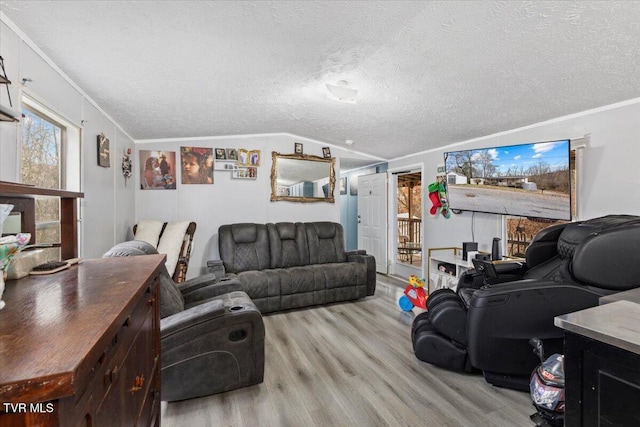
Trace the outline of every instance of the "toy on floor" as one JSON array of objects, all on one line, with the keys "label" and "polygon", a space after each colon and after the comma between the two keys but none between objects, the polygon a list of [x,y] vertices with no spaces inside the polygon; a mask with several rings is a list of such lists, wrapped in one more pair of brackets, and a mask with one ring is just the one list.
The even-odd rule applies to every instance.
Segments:
[{"label": "toy on floor", "polygon": [[409,285],[405,288],[403,297],[402,295],[398,301],[400,308],[404,311],[411,311],[415,306],[426,309],[426,303],[428,296],[424,288],[425,283],[424,279],[420,279],[414,275],[409,276]]}]

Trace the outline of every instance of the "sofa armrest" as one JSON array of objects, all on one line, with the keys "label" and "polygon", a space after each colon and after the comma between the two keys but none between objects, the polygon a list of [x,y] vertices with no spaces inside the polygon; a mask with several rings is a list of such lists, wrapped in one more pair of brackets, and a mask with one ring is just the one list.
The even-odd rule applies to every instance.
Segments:
[{"label": "sofa armrest", "polygon": [[160,323],[160,330],[161,340],[164,340],[189,328],[212,320],[221,316],[225,310],[224,303],[219,300],[213,300],[172,315],[162,319]]},{"label": "sofa armrest", "polygon": [[197,301],[201,301],[215,297],[235,291],[242,291],[243,289],[239,280],[231,277],[224,277],[224,278],[211,281],[187,288],[185,291],[181,290],[186,306]]},{"label": "sofa armrest", "polygon": [[524,262],[514,261],[501,261],[499,262],[494,262],[494,266],[496,271],[498,275],[503,274],[518,274],[523,275],[525,270]]},{"label": "sofa armrest", "polygon": [[527,269],[523,262],[506,261],[494,263],[495,269],[498,276],[497,278],[489,278],[488,281],[489,283],[494,284],[517,281],[522,280]]},{"label": "sofa armrest", "polygon": [[347,251],[346,254],[347,256],[354,255],[366,255],[366,250],[360,249],[355,250]]},{"label": "sofa armrest", "polygon": [[375,259],[372,255],[368,255],[360,253],[357,253],[361,251],[351,251],[347,253],[347,262],[357,262],[365,264],[367,273],[366,283],[366,287],[367,291],[365,294],[369,296],[375,294],[376,282],[376,266]]},{"label": "sofa armrest", "polygon": [[208,286],[216,281],[216,276],[212,273],[208,273],[192,279],[190,279],[180,283],[176,283],[176,285],[182,294],[184,294],[203,287]]}]

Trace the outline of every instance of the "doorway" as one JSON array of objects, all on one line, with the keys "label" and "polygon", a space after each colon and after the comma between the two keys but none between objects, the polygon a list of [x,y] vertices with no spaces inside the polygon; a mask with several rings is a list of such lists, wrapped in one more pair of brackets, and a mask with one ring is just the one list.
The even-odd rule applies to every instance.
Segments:
[{"label": "doorway", "polygon": [[396,197],[396,214],[395,216],[397,225],[396,256],[396,265],[417,270],[411,274],[421,275],[423,262],[422,239],[422,182],[421,171],[411,171],[397,174]]}]

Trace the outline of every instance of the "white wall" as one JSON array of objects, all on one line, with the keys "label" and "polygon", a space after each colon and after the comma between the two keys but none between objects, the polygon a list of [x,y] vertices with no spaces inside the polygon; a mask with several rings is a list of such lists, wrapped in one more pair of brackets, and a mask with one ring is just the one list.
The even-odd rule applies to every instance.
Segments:
[{"label": "white wall", "polygon": [[[124,132],[78,87],[66,76],[13,24],[3,16],[0,25],[0,53],[3,57],[8,77],[13,83],[10,87],[14,110],[21,111],[21,93],[31,96],[46,107],[81,129],[81,190],[86,196],[80,202],[81,209],[80,238],[80,256],[87,258],[101,257],[112,245],[127,238],[127,230],[134,222],[134,186],[131,181],[125,188],[121,167],[121,157],[125,149],[134,147],[133,140]],[[19,182],[20,123],[0,123],[0,180]],[[110,139],[111,168],[104,168],[97,166],[97,135],[102,132]],[[0,102],[7,104],[5,89],[1,87]],[[32,79],[24,87],[20,83],[23,78]]]},{"label": "white wall", "polygon": [[[322,156],[322,147],[328,144],[284,134],[262,135],[154,141],[141,141],[137,143],[134,164],[136,195],[136,222],[143,219],[196,221],[197,226],[187,278],[195,277],[205,272],[207,260],[219,259],[218,242],[218,227],[224,224],[247,222],[261,223],[274,222],[340,221],[340,206],[339,187],[334,193],[336,203],[323,202],[303,203],[283,201],[271,202],[271,181],[272,151],[293,155],[295,142],[303,142],[304,154]],[[232,180],[230,171],[220,170],[214,171],[214,185],[182,185],[179,170],[176,190],[140,190],[140,150],[176,151],[176,163],[180,163],[180,150],[182,146],[216,148],[257,149],[261,151],[261,162],[256,180]],[[340,158],[342,151],[336,147],[331,147],[332,154],[336,159],[336,175],[338,176]]]},{"label": "white wall", "polygon": [[[424,168],[423,181],[425,185],[435,180],[437,165],[444,163],[443,153],[452,149],[480,148],[569,138],[574,139],[590,134],[588,147],[578,153],[578,219],[587,219],[609,214],[640,214],[640,98],[626,102],[556,119],[511,131],[467,141],[447,147],[390,161],[388,170],[398,170],[408,165],[423,164]],[[431,205],[428,197],[423,197],[424,248],[460,246],[463,241],[472,241],[472,226],[475,240],[479,243],[479,251],[490,251],[492,237],[501,237],[501,215],[465,212],[447,219],[439,215],[435,217],[428,214]]]},{"label": "white wall", "polygon": [[[0,56],[3,56],[5,69],[7,76],[13,83],[9,88],[14,110],[19,110],[19,89],[18,85],[20,72],[20,48],[21,42],[19,37],[0,21]],[[0,180],[16,181],[15,177],[18,175],[17,165],[18,150],[17,152],[18,138],[20,128],[18,123],[0,122]],[[5,88],[3,85],[0,89],[0,103],[4,106],[9,107],[8,99]]]}]

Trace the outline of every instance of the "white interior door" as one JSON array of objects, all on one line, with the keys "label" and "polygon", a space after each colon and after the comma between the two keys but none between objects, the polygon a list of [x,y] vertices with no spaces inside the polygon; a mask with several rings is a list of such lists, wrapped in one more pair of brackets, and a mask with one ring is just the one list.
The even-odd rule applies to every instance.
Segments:
[{"label": "white interior door", "polygon": [[387,223],[387,172],[375,174],[358,176],[358,194],[357,198],[358,202],[358,248],[366,250],[367,253],[374,256],[376,261],[376,269],[378,273],[388,274]]}]

